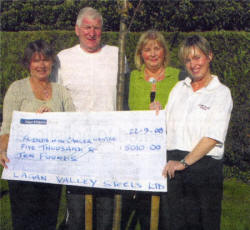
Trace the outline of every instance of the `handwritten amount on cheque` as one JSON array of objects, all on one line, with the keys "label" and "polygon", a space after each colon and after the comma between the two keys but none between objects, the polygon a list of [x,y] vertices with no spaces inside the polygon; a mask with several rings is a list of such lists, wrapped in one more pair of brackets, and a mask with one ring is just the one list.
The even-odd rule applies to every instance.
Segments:
[{"label": "handwritten amount on cheque", "polygon": [[[99,146],[103,144],[113,144],[117,141],[117,137],[111,136],[100,137],[89,139],[77,139],[70,137],[63,139],[34,138],[29,136],[25,136],[19,141],[20,145],[20,150],[16,153],[15,158],[23,160],[55,161],[77,161],[88,154],[93,153],[97,151]],[[157,143],[154,144],[147,142],[147,144],[143,143],[137,144],[133,143],[120,146],[120,150],[128,152],[150,151],[161,151],[161,145]],[[151,130],[145,128],[143,129],[130,129],[129,135],[148,135],[146,134],[162,135],[163,130],[162,128]]]}]

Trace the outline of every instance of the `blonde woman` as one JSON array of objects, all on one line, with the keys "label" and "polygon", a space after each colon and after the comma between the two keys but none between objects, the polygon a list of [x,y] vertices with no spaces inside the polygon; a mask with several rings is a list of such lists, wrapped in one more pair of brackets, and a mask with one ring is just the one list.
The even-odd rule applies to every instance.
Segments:
[{"label": "blonde woman", "polygon": [[181,45],[179,55],[188,73],[188,75],[185,80],[179,82],[172,90],[166,108],[167,152],[167,163],[163,170],[163,175],[168,178],[168,192],[165,200],[168,205],[163,210],[166,215],[165,220],[169,220],[163,229],[174,230],[185,229],[200,230],[220,230],[221,205],[223,188],[223,173],[222,168],[223,164],[224,144],[233,104],[231,94],[229,88],[222,84],[217,76],[212,74],[210,68],[210,64],[213,59],[213,53],[207,40],[203,36],[195,35],[187,38]]},{"label": "blonde woman", "polygon": [[[167,102],[170,91],[178,81],[180,72],[178,69],[168,66],[169,60],[169,51],[164,36],[159,32],[150,29],[142,34],[138,42],[135,53],[135,64],[137,69],[131,72],[129,90],[129,110],[148,110],[153,109],[157,106],[164,108]],[[123,210],[122,225],[121,223],[122,230],[126,228],[127,221],[131,213],[135,211],[134,219],[131,221],[136,224],[138,220],[142,230],[146,230],[150,229],[151,193],[141,192],[131,193],[123,196]],[[129,229],[136,229],[131,225]]]}]

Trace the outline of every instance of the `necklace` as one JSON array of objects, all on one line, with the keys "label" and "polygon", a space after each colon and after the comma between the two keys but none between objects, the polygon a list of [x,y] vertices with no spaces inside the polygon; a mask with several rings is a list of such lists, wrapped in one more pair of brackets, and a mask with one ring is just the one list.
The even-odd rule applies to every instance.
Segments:
[{"label": "necklace", "polygon": [[44,93],[45,98],[49,98],[49,88],[47,85],[46,87],[42,89],[43,95]]},{"label": "necklace", "polygon": [[43,82],[35,81],[31,78],[30,77],[30,81],[33,92],[35,94],[36,98],[43,100],[48,100],[51,96],[51,86],[50,82]]},{"label": "necklace", "polygon": [[199,80],[201,81],[196,81],[191,83],[191,85],[193,89],[194,92],[202,88],[207,86],[212,79],[212,78],[210,75],[209,77],[205,79],[206,78]]},{"label": "necklace", "polygon": [[144,74],[145,76],[145,80],[153,84],[154,84],[159,81],[163,80],[165,76],[164,71],[165,69],[164,68],[160,69],[160,71],[155,72],[157,73],[149,72],[149,70],[145,68]]},{"label": "necklace", "polygon": [[163,80],[165,77],[165,73],[164,68],[160,69],[160,71],[155,72],[157,73],[150,72],[145,68],[144,74],[145,76],[145,80],[151,83],[152,85],[151,92],[156,92],[156,83],[159,81]]}]

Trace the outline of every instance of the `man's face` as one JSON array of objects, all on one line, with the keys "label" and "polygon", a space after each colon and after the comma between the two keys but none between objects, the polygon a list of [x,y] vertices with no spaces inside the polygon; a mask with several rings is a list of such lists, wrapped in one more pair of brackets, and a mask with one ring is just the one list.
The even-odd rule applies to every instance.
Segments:
[{"label": "man's face", "polygon": [[87,52],[93,53],[98,51],[100,48],[101,37],[102,31],[102,27],[101,20],[97,18],[98,19],[93,19],[86,17],[85,16],[82,20],[81,26],[76,25],[75,28],[76,35],[79,37],[80,43],[81,48],[85,50]]}]

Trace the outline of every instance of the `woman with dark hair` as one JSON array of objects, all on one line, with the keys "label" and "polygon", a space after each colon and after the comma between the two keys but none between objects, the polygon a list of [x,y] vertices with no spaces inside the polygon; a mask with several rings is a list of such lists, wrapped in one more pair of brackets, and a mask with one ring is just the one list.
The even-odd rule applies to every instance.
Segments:
[{"label": "woman with dark hair", "polygon": [[[38,112],[38,113],[49,112],[53,112],[74,111],[74,106],[70,96],[64,87],[58,84],[50,82],[49,78],[54,61],[54,53],[51,47],[44,41],[38,40],[28,44],[24,52],[23,63],[29,72],[29,77],[13,82],[10,86],[5,96],[3,106],[3,121],[1,129],[0,142],[0,162],[2,166],[6,168],[9,161],[6,153],[8,144],[9,134],[13,111]],[[46,184],[30,182],[14,181],[8,181],[10,196],[13,230],[55,230],[56,226],[61,190],[61,185]]]},{"label": "woman with dark hair", "polygon": [[185,39],[180,48],[179,55],[188,73],[187,77],[176,85],[172,90],[165,110],[166,114],[167,148],[167,163],[163,170],[163,175],[168,178],[168,192],[165,198],[167,205],[165,209],[166,217],[166,226],[162,229],[175,230],[220,230],[221,205],[223,189],[223,163],[224,145],[229,122],[233,104],[231,94],[229,88],[222,84],[217,76],[212,74],[210,68],[210,64],[213,58],[213,54],[208,41],[203,37],[196,34]]}]

